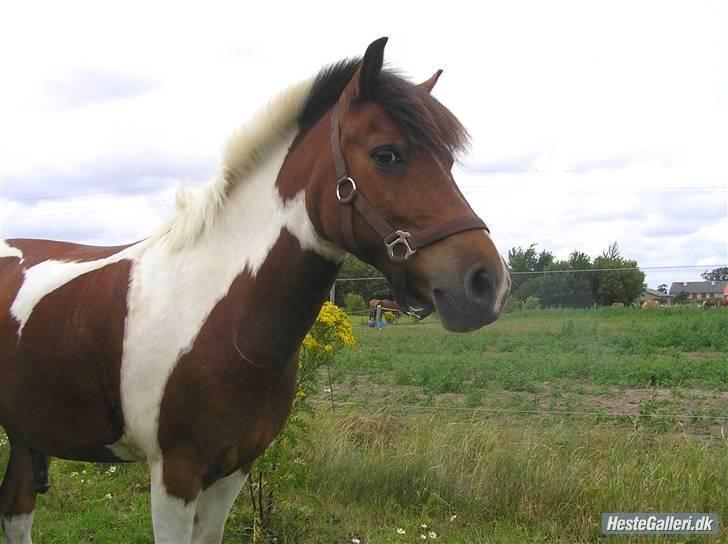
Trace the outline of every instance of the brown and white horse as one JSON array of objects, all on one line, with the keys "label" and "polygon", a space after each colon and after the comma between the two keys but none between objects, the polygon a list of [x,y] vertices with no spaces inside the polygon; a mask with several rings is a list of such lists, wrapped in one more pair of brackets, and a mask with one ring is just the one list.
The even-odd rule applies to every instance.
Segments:
[{"label": "brown and white horse", "polygon": [[[19,239],[0,242],[0,418],[12,448],[0,495],[0,517],[8,543],[29,542],[36,493],[47,488],[47,457],[94,461],[146,461],[150,468],[153,529],[156,542],[220,542],[227,515],[252,464],[283,427],[293,401],[298,347],[315,318],[346,255],[352,252],[390,277],[400,273],[399,298],[421,316],[436,308],[446,329],[461,331],[474,330],[496,320],[510,286],[509,274],[488,233],[455,185],[450,171],[454,156],[466,143],[467,134],[455,117],[429,94],[440,74],[417,86],[381,68],[385,38],[370,44],[362,60],[343,61],[322,70],[317,76],[286,91],[229,142],[219,174],[195,196],[180,194],[177,215],[158,233],[136,244],[114,247],[94,247],[58,241]],[[384,243],[381,230],[391,223],[398,232]]]}]

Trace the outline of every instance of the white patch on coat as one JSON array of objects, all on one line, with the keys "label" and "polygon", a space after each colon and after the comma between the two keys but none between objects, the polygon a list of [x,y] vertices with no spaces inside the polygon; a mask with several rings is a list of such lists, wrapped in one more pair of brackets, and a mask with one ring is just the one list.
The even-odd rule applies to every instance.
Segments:
[{"label": "white patch on coat", "polygon": [[22,263],[24,258],[23,254],[21,250],[10,245],[3,238],[0,242],[0,258],[7,257],[15,257],[20,258]]},{"label": "white patch on coat", "polygon": [[3,530],[7,544],[32,544],[31,534],[31,530],[33,522],[34,512],[29,512],[31,513],[15,515],[8,518],[4,517],[1,520]]},{"label": "white patch on coat", "polygon": [[222,540],[226,520],[234,502],[241,490],[247,476],[239,470],[232,474],[219,480],[200,494],[198,498],[196,507],[192,540],[192,544],[219,544]]},{"label": "white patch on coat", "polygon": [[180,357],[189,351],[213,308],[228,292],[233,280],[245,271],[254,277],[285,228],[297,239],[303,249],[311,250],[332,260],[342,259],[345,253],[317,235],[306,211],[304,192],[284,203],[275,182],[294,136],[294,134],[260,167],[235,189],[212,227],[206,228],[195,242],[181,249],[171,246],[162,238],[153,239],[132,266],[121,370],[121,396],[125,425],[123,444],[127,451],[143,451],[147,459],[159,457],[158,434],[159,413],[166,383]]},{"label": "white patch on coat", "polygon": [[186,504],[184,500],[168,494],[163,483],[163,471],[161,458],[150,465],[151,489],[151,499],[152,521],[155,544],[187,544],[191,542],[196,504],[195,499]]},{"label": "white patch on coat", "polygon": [[85,262],[72,262],[53,260],[44,261],[24,270],[24,279],[10,309],[11,314],[20,324],[17,332],[19,339],[25,325],[32,314],[34,308],[45,296],[78,277],[84,274],[126,259],[131,260],[140,253],[144,245],[144,241],[103,259]]},{"label": "white patch on coat", "polygon": [[146,459],[146,453],[131,442],[125,434],[120,439],[113,443],[106,446],[119,460],[128,461],[142,461]]}]

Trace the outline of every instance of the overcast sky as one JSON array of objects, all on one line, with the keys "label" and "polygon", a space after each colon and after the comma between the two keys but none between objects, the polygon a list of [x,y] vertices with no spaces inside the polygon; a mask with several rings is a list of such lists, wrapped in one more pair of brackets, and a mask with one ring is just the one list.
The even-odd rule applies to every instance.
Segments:
[{"label": "overcast sky", "polygon": [[[214,172],[225,137],[278,91],[340,58],[362,54],[369,42],[383,35],[390,36],[385,60],[419,82],[441,67],[445,70],[434,94],[460,118],[473,135],[473,147],[454,174],[472,205],[489,225],[500,251],[535,243],[564,259],[575,248],[595,256],[616,240],[623,254],[646,266],[707,265],[728,263],[728,2],[452,2],[319,2],[308,0],[282,8],[277,2],[198,2],[193,9],[182,3],[136,3],[18,2],[0,7],[0,175],[2,182],[1,236],[57,238],[96,244],[126,243],[149,235],[171,214],[175,186],[201,184]],[[699,278],[700,268],[647,272],[649,286]]]}]

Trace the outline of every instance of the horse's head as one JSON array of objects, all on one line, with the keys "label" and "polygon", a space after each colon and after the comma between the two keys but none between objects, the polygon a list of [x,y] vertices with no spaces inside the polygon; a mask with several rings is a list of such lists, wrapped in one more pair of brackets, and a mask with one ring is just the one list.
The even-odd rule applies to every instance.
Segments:
[{"label": "horse's head", "polygon": [[451,172],[455,154],[467,144],[467,133],[457,119],[429,93],[441,72],[417,86],[382,68],[385,37],[371,44],[360,62],[341,63],[321,75],[314,85],[311,95],[321,94],[307,105],[311,111],[335,100],[335,105],[329,114],[304,111],[302,116],[313,115],[318,119],[294,146],[311,161],[314,148],[316,154],[306,190],[307,207],[318,233],[377,268],[390,279],[399,305],[422,317],[437,309],[443,324],[448,330],[465,331],[474,330],[492,322],[498,317],[510,286],[509,275],[484,223],[477,217],[454,182]]}]

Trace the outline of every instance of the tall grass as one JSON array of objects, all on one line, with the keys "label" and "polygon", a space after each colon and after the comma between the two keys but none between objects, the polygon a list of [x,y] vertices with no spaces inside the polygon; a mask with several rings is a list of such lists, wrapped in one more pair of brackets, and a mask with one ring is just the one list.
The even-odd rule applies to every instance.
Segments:
[{"label": "tall grass", "polygon": [[457,513],[459,526],[440,523],[442,535],[451,542],[467,542],[477,528],[497,524],[521,529],[548,541],[581,542],[599,540],[600,513],[611,511],[716,511],[724,521],[728,518],[728,441],[702,440],[676,435],[658,436],[644,430],[623,432],[616,436],[613,428],[590,424],[580,428],[571,425],[542,426],[538,422],[520,427],[506,427],[484,420],[453,421],[451,417],[421,415],[395,418],[384,415],[326,414],[316,420],[316,442],[321,446],[308,453],[312,491],[341,507],[366,505],[373,514],[368,535],[374,543],[381,534],[377,520],[399,510],[404,519],[413,512],[423,520],[443,520]]}]

